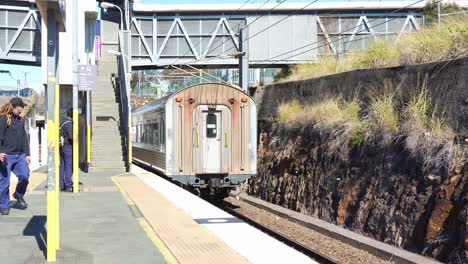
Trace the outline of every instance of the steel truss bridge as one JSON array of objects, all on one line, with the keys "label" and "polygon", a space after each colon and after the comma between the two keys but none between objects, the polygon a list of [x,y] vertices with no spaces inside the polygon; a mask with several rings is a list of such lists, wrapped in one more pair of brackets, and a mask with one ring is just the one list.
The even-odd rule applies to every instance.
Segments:
[{"label": "steel truss bridge", "polygon": [[[239,62],[233,55],[245,51],[240,46],[247,46],[250,67],[261,67],[314,62],[321,56],[341,56],[349,52],[355,52],[366,48],[372,40],[381,39],[391,42],[396,42],[402,33],[416,31],[423,27],[422,9],[424,2],[408,6],[411,2],[367,2],[323,3],[317,3],[306,5],[308,3],[287,4],[248,4],[239,9],[240,4],[218,5],[156,5],[132,4],[129,20],[130,30],[129,37],[131,63],[132,69],[151,68],[164,68],[168,65],[191,64],[200,67],[235,67]],[[3,1],[0,5],[0,62],[9,62],[25,64],[40,64],[41,54],[41,19],[35,5],[25,1]],[[104,52],[119,43],[108,43],[105,39],[114,39],[119,30],[120,16],[116,10],[110,9],[102,13],[101,33]],[[239,40],[239,31],[245,27],[243,42]]]}]

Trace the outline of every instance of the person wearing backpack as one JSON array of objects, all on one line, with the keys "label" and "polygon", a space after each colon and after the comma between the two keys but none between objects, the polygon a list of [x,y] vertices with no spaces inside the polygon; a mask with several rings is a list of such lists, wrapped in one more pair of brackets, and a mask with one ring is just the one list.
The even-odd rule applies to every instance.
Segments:
[{"label": "person wearing backpack", "polygon": [[60,185],[61,191],[69,192],[73,192],[72,173],[73,175],[73,121],[72,119],[73,109],[68,109],[66,117],[62,118],[60,125]]},{"label": "person wearing backpack", "polygon": [[21,114],[24,109],[25,105],[21,98],[12,98],[9,103],[5,104],[0,110],[0,211],[1,215],[8,215],[10,208],[10,195],[9,191],[11,171],[18,177],[18,182],[13,196],[16,200],[21,209],[26,209],[28,206],[24,198],[29,182],[30,170],[29,172],[30,157],[29,140],[24,125],[24,121]]}]

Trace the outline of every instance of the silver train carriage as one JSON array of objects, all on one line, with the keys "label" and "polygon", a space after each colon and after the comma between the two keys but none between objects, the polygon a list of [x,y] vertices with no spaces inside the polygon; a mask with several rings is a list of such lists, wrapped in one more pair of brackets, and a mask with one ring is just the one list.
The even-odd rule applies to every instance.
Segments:
[{"label": "silver train carriage", "polygon": [[245,181],[256,174],[257,144],[257,128],[256,105],[253,99],[240,88],[217,83],[208,83],[191,86],[176,93],[157,100],[141,108],[132,111],[132,125],[131,134],[133,157],[137,162],[145,163],[171,179],[191,188],[198,193],[221,194],[225,195]]}]

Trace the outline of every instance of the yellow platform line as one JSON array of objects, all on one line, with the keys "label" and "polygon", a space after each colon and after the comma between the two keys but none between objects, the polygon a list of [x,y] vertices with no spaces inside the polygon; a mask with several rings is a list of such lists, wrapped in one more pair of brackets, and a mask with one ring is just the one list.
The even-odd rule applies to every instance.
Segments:
[{"label": "yellow platform line", "polygon": [[[36,188],[47,179],[47,174],[45,173],[31,173],[30,176],[29,180],[29,184],[27,188],[26,194],[28,194]],[[15,178],[10,182],[10,188],[9,186],[10,192],[10,200],[13,200],[13,193],[15,192],[16,186],[18,182],[18,178],[12,175],[10,176]]]},{"label": "yellow platform line", "polygon": [[[28,188],[26,193],[28,194],[29,193],[35,189],[44,182],[47,178],[47,174],[45,173],[37,173],[39,174],[34,174],[39,180],[32,183],[27,187],[31,186]],[[31,176],[33,175],[32,173]]]},{"label": "yellow platform line", "polygon": [[[168,264],[174,264],[179,263],[164,243],[156,233],[148,222],[144,217],[139,217],[141,218],[137,218],[142,228],[148,237],[159,250]],[[110,177],[114,183],[117,187],[121,193],[128,205],[135,206],[134,202],[123,188],[120,183],[115,176]]]}]

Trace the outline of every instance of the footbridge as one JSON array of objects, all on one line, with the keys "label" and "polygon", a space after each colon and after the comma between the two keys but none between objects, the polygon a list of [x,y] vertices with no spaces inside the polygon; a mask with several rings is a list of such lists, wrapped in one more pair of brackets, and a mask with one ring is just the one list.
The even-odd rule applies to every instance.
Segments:
[{"label": "footbridge", "polygon": [[0,63],[10,63],[34,65],[40,65],[41,57],[41,22],[40,15],[33,1],[7,1],[0,1]]},{"label": "footbridge", "polygon": [[[96,31],[101,33],[100,51],[117,50],[117,34],[122,28],[129,33],[124,34],[132,69],[151,68],[163,68],[173,64],[191,64],[200,67],[235,67],[239,62],[237,56],[247,53],[251,68],[313,62],[323,55],[341,56],[347,53],[366,48],[373,39],[382,38],[391,42],[396,41],[401,33],[419,30],[423,25],[422,9],[426,1],[366,2],[348,2],[344,3],[315,1],[308,3],[289,3],[285,1],[278,3],[255,4],[171,5],[153,5],[121,0],[109,2],[118,6],[123,10],[122,19],[118,8],[100,9],[102,22]],[[8,0],[0,2],[0,62],[9,62],[27,64],[41,64],[41,19],[34,0]]]},{"label": "footbridge", "polygon": [[[169,64],[190,64],[209,67],[236,66],[239,60],[229,55],[247,52],[250,60],[250,67],[260,67],[315,62],[320,55],[329,55],[340,56],[348,52],[353,52],[366,48],[373,39],[381,38],[394,43],[402,32],[418,31],[423,24],[422,9],[425,1],[371,2],[322,3],[318,1],[307,3],[289,3],[284,1],[280,3],[266,4],[162,5],[133,4],[132,8],[131,27],[131,56],[133,68],[150,67],[163,67]],[[243,31],[243,39],[239,36]]]}]

